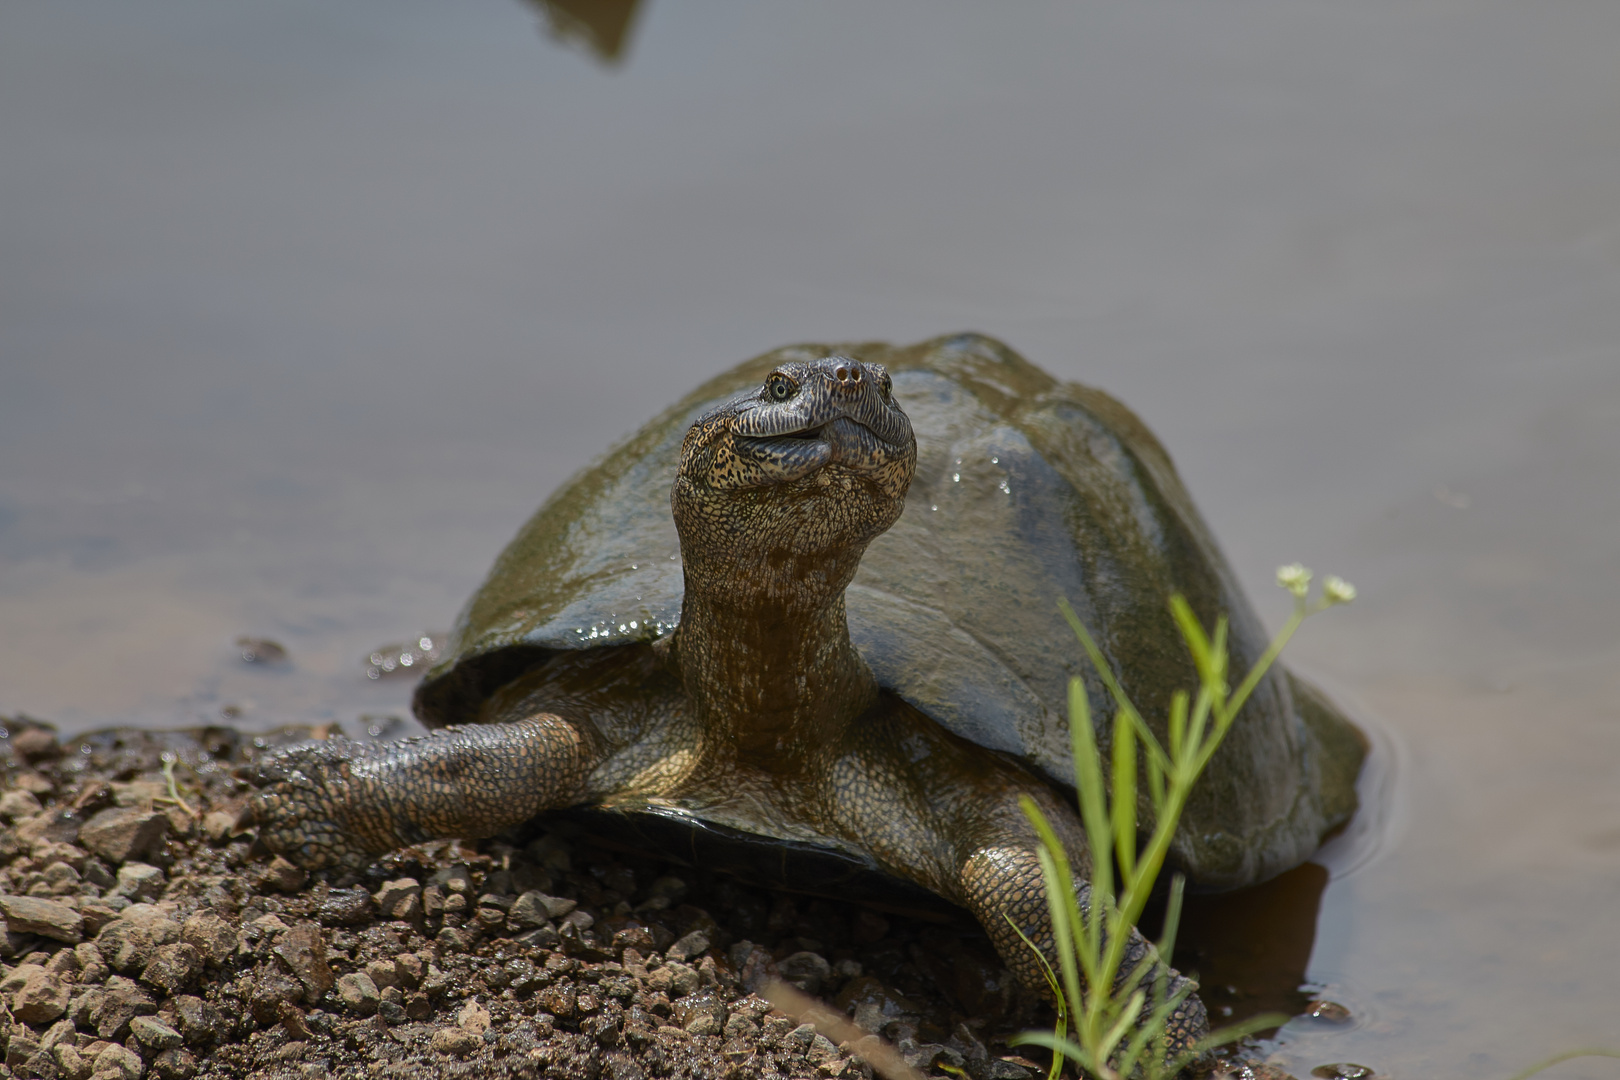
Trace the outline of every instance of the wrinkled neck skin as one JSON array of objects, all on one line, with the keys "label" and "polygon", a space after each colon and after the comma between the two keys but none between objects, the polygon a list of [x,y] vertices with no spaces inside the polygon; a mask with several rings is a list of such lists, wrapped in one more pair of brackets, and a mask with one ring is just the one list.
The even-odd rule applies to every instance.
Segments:
[{"label": "wrinkled neck skin", "polygon": [[674,640],[683,684],[704,729],[709,752],[732,758],[736,764],[772,772],[790,771],[835,753],[848,726],[876,701],[879,686],[850,641],[843,592],[853,578],[866,543],[846,549],[813,553],[771,552],[742,565],[730,560],[719,566],[699,558],[686,562],[682,619]]}]

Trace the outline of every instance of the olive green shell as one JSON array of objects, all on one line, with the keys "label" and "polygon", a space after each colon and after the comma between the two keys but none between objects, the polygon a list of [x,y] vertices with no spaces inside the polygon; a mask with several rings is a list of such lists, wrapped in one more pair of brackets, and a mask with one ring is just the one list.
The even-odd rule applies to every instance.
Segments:
[{"label": "olive green shell", "polygon": [[[1234,671],[1245,671],[1265,647],[1266,635],[1157,440],[1131,412],[1100,391],[1055,380],[994,340],[966,333],[899,349],[879,344],[799,345],[760,356],[705,384],[562,486],[518,533],[460,616],[446,660],[430,671],[416,694],[416,712],[429,725],[470,721],[487,694],[551,652],[654,640],[678,624],[684,583],[668,495],[684,433],[710,406],[753,389],[781,361],[840,353],[887,365],[917,435],[918,467],[901,521],[872,543],[846,596],[851,636],[881,683],[965,739],[1022,759],[1060,785],[1073,786],[1065,703],[1070,676],[1083,678],[1104,746],[1113,707],[1056,605],[1066,597],[1112,663],[1116,676],[1161,737],[1170,696],[1197,681],[1166,604],[1171,593],[1184,593],[1205,624],[1229,615]],[[1350,816],[1363,748],[1358,734],[1320,695],[1278,668],[1259,688],[1193,793],[1174,846],[1174,856],[1196,883],[1223,888],[1259,881],[1307,859],[1326,832]]]}]

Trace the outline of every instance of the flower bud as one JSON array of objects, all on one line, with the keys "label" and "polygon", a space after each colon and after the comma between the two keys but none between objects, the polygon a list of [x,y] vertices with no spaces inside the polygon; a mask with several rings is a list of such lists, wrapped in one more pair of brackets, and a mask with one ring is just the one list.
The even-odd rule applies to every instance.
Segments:
[{"label": "flower bud", "polygon": [[1341,578],[1330,575],[1323,580],[1323,599],[1327,605],[1348,603],[1354,600],[1357,594],[1354,586]]},{"label": "flower bud", "polygon": [[1292,593],[1295,597],[1303,599],[1307,595],[1312,577],[1312,572],[1299,563],[1292,563],[1278,568],[1276,576],[1277,584]]}]

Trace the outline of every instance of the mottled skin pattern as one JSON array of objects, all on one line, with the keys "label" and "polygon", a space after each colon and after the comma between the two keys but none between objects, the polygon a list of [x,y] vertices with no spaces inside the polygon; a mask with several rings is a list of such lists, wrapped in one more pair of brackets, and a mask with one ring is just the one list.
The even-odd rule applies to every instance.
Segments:
[{"label": "mottled skin pattern", "polygon": [[[915,440],[882,366],[832,357],[780,366],[756,394],[732,401],[698,420],[686,437],[670,500],[681,542],[685,589],[680,629],[652,644],[562,653],[493,694],[476,725],[445,728],[421,739],[379,748],[339,742],[287,753],[268,763],[249,811],[267,845],[310,867],[362,865],[374,855],[430,837],[486,837],[550,809],[579,805],[677,807],[743,829],[867,853],[885,868],[973,911],[1008,963],[1031,987],[1046,988],[1038,965],[1007,921],[1050,951],[1051,937],[1034,834],[1017,805],[1028,794],[1055,824],[1082,879],[1091,865],[1076,813],[1048,784],[1011,760],[954,736],[879,685],[849,639],[843,595],[868,544],[899,518],[916,463]],[[1190,1045],[1207,1027],[1202,1005],[1192,996],[1171,1027],[1178,1045]],[[1152,953],[1150,945],[1133,931],[1125,971]],[[1169,971],[1172,990],[1185,981]]]}]

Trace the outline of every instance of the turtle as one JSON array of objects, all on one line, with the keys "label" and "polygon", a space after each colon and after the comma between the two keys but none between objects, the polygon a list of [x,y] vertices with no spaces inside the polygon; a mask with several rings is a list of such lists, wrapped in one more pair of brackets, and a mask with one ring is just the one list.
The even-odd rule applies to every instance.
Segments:
[{"label": "turtle", "polygon": [[[489,836],[544,813],[579,813],[652,839],[666,855],[720,863],[768,883],[794,876],[835,892],[919,889],[971,911],[1016,975],[1040,990],[1040,964],[1018,934],[1052,948],[1034,834],[1018,803],[1025,794],[1048,816],[1071,855],[1083,904],[1091,862],[1075,806],[1066,702],[1070,679],[1081,679],[1095,718],[1110,716],[1108,690],[1083,658],[1058,606],[1067,599],[1160,739],[1172,693],[1196,678],[1165,601],[1179,592],[1207,624],[1226,614],[1234,670],[1244,670],[1263,652],[1267,636],[1159,443],[1135,414],[1101,391],[1055,379],[988,336],[959,333],[903,348],[871,343],[793,345],[761,355],[704,384],[559,488],[523,527],[460,614],[443,657],[415,689],[413,708],[430,733],[386,746],[335,740],[282,752],[264,762],[248,812],[266,846],[307,867],[358,867],[385,851],[433,838]],[[1258,686],[1188,803],[1172,848],[1172,863],[1196,885],[1225,890],[1263,880],[1303,861],[1352,813],[1364,745],[1348,720],[1315,688],[1277,666]],[[1203,1005],[1191,994],[1172,1019],[1172,1034],[1188,1045],[1207,1027]],[[1156,954],[1134,931],[1123,972]]]}]

